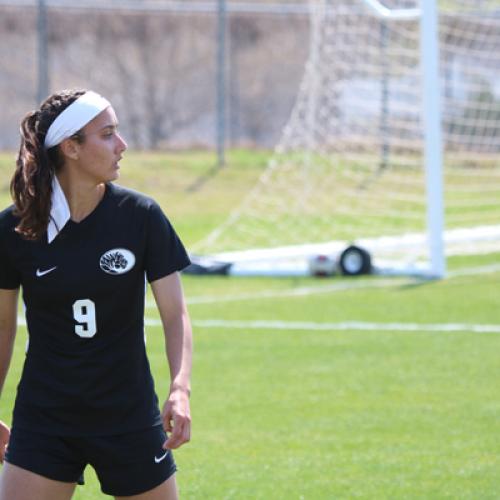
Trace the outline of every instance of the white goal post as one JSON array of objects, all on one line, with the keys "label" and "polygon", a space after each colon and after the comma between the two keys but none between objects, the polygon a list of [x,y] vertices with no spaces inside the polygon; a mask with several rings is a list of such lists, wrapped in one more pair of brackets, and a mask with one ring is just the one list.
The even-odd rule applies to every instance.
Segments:
[{"label": "white goal post", "polygon": [[442,170],[441,103],[440,96],[438,26],[436,0],[421,0],[422,4],[420,24],[420,40],[423,81],[423,89],[424,157],[426,176],[427,210],[427,227],[430,263],[429,270],[430,275],[437,278],[444,278],[446,265],[443,240],[444,230],[443,181]]},{"label": "white goal post", "polygon": [[352,245],[369,251],[375,272],[415,274],[438,279],[446,275],[446,255],[500,251],[500,84],[500,6],[496,2],[471,0],[424,1],[392,0],[310,0],[311,21],[310,54],[293,111],[267,168],[242,203],[233,212],[229,219],[194,247],[194,251],[227,263],[232,274],[309,274],[312,260],[321,256],[319,265],[329,269],[328,259],[334,259]]}]

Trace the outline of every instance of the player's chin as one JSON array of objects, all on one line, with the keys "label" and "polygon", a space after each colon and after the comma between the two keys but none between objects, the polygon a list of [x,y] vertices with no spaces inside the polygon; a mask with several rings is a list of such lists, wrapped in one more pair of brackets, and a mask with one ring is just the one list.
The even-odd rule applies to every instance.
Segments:
[{"label": "player's chin", "polygon": [[115,165],[111,171],[109,177],[108,181],[113,181],[119,178],[120,177],[119,166],[117,165]]}]

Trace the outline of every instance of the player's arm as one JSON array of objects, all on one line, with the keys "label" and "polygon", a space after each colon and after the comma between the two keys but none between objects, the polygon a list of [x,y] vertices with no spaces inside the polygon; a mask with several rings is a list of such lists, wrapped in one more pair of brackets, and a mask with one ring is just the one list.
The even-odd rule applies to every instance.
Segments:
[{"label": "player's arm", "polygon": [[[17,306],[19,290],[17,289],[10,290],[4,289],[0,289],[0,394],[5,381],[12,356],[17,324]],[[0,421],[0,462],[3,462],[6,447],[8,443],[10,432],[6,424]]]},{"label": "player's arm", "polygon": [[171,449],[177,448],[190,439],[191,427],[191,422],[189,402],[192,355],[192,333],[190,321],[185,302],[180,280],[179,273],[176,272],[150,283],[159,310],[164,330],[166,349],[170,372],[171,380],[169,396],[163,408],[162,417],[165,430],[172,433],[164,446]]}]

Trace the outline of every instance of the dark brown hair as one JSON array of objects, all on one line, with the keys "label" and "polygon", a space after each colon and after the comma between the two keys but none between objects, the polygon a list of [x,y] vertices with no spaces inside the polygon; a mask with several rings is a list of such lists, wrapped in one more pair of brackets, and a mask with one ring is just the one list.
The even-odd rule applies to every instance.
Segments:
[{"label": "dark brown hair", "polygon": [[[10,184],[10,189],[15,205],[15,215],[21,219],[15,230],[25,238],[32,240],[40,239],[46,230],[48,225],[51,207],[52,181],[56,171],[63,165],[63,159],[58,145],[46,150],[44,145],[45,137],[50,126],[57,116],[80,96],[84,94],[85,90],[65,90],[52,94],[41,105],[39,110],[29,112],[22,120],[20,129],[21,141],[16,163],[16,169]],[[73,136],[76,140],[83,141],[83,135],[79,131]]]}]

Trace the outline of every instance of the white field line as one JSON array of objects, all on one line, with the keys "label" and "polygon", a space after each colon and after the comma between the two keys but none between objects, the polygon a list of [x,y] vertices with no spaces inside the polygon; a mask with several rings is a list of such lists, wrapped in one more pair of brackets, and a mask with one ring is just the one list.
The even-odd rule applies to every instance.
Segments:
[{"label": "white field line", "polygon": [[[437,324],[415,323],[385,323],[349,321],[336,323],[318,322],[261,320],[247,321],[210,319],[206,320],[192,320],[193,327],[208,328],[216,328],[258,330],[319,331],[383,331],[406,332],[430,332],[451,333],[455,332],[476,333],[500,333],[500,324],[475,324],[447,323]],[[145,318],[145,326],[162,326],[161,320],[154,318]],[[25,326],[26,322],[24,317],[18,316],[18,324]]]},{"label": "white field line", "polygon": [[495,264],[481,266],[468,268],[459,269],[447,272],[447,277],[450,278],[465,276],[472,275],[487,274],[496,272],[500,272],[500,263]]},{"label": "white field line", "polygon": [[[384,288],[413,285],[425,282],[425,280],[414,278],[400,279],[395,278],[373,279],[359,279],[352,281],[344,281],[340,283],[335,283],[323,284],[316,286],[303,287],[287,290],[280,290],[268,291],[262,290],[250,293],[240,294],[188,297],[187,301],[189,305],[221,303],[239,301],[256,300],[270,298],[302,297],[311,295],[332,293],[357,289]],[[453,270],[447,273],[447,279],[471,275],[489,274],[495,272],[500,272],[500,263],[496,264]],[[146,301],[146,309],[156,309],[155,303],[151,301]]]},{"label": "white field line", "polygon": [[[299,297],[357,289],[379,288],[394,287],[423,282],[418,279],[403,280],[395,278],[386,278],[378,280],[356,280],[351,282],[333,283],[326,285],[310,286],[284,290],[277,290],[265,291],[261,290],[251,293],[216,296],[217,295],[209,296],[187,297],[187,302],[189,305],[194,304],[207,304],[261,299],[268,298],[295,297]],[[146,308],[156,308],[155,302],[146,301]]]},{"label": "white field line", "polygon": [[[374,288],[382,288],[394,286],[400,286],[407,283],[397,280],[384,279],[382,280],[360,280],[353,282],[334,283],[326,285],[303,287],[285,290],[272,290],[266,291],[262,290],[251,293],[241,294],[236,294],[213,297],[207,296],[193,297],[188,299],[188,304],[205,304],[224,302],[230,302],[242,300],[249,300],[269,298],[292,297],[301,297],[313,295],[357,289]],[[418,281],[412,279],[412,283]]]},{"label": "white field line", "polygon": [[[500,333],[500,324],[475,324],[447,323],[437,324],[415,323],[379,323],[351,321],[334,323],[294,321],[279,321],[265,320],[243,321],[210,319],[208,320],[195,320],[192,322],[194,327],[206,328],[218,328],[237,329],[270,330],[343,331],[383,331],[406,332],[441,332],[492,333]],[[153,318],[146,318],[146,326],[161,326],[161,321]]]}]

